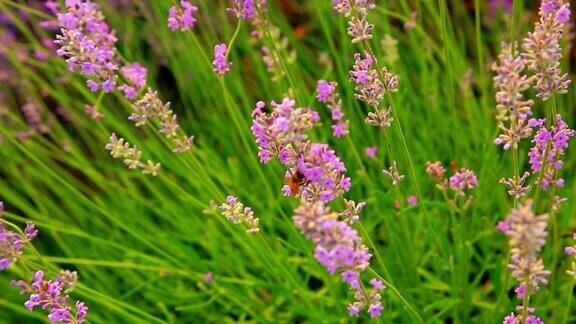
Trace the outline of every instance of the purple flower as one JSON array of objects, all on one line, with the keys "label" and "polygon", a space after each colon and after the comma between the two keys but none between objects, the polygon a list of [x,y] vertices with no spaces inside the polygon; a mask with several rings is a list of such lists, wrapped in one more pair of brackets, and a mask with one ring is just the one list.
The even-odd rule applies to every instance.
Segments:
[{"label": "purple flower", "polygon": [[[35,238],[38,232],[35,228],[34,224],[30,223],[31,222],[26,223],[25,235],[23,236],[15,232],[6,229],[1,218],[0,219],[0,270],[6,270],[12,263],[16,262],[20,255],[22,254],[24,242],[29,241]],[[2,216],[4,210],[3,204],[0,203],[0,217]]]},{"label": "purple flower", "polygon": [[259,219],[254,217],[254,213],[250,207],[246,207],[240,202],[239,202],[237,197],[231,195],[226,198],[226,202],[219,206],[219,208],[224,216],[234,224],[238,224],[245,223],[248,227],[247,234],[255,234],[259,232]]},{"label": "purple flower", "polygon": [[266,0],[231,0],[231,7],[227,9],[227,10],[239,19],[248,20],[252,20],[256,19],[257,14],[257,10],[262,10],[266,4]]},{"label": "purple flower", "polygon": [[[499,65],[494,64],[493,70],[498,74],[494,78],[494,83],[498,90],[496,94],[498,126],[502,132],[494,142],[496,145],[502,145],[505,150],[512,148],[517,149],[519,141],[530,136],[532,132],[532,125],[525,120],[531,115],[532,100],[524,100],[522,93],[530,88],[531,79],[523,73],[526,64],[524,60],[521,56],[513,56],[511,52],[511,46],[505,43],[502,44],[503,52],[499,56]],[[508,126],[504,125],[509,122]]]},{"label": "purple flower", "polygon": [[370,317],[375,318],[373,317],[378,317],[381,315],[383,308],[382,304],[380,302],[376,302],[376,303],[370,305],[368,309],[368,314],[369,312]]},{"label": "purple flower", "polygon": [[365,13],[369,10],[374,9],[376,6],[373,0],[333,0],[333,7],[335,11],[346,16],[350,16],[353,12],[353,9],[360,13]]},{"label": "purple flower", "polygon": [[348,135],[349,131],[348,130],[349,121],[347,120],[344,122],[340,122],[333,125],[332,124],[333,135],[336,137],[340,137]]},{"label": "purple flower", "polygon": [[121,72],[127,83],[118,87],[119,90],[123,92],[123,93],[127,99],[131,100],[135,99],[138,93],[143,90],[146,85],[147,69],[142,67],[139,63],[135,62],[126,65],[121,68]]},{"label": "purple flower", "polygon": [[196,22],[194,15],[198,8],[189,2],[185,0],[180,0],[180,6],[172,6],[169,10],[169,15],[167,24],[169,28],[173,31],[179,30],[180,31],[187,31],[194,27]]},{"label": "purple flower", "polygon": [[503,321],[503,324],[516,324],[516,320],[515,319],[516,317],[514,313],[510,313],[510,315],[506,316]]},{"label": "purple flower", "polygon": [[418,201],[416,196],[413,195],[406,197],[406,201],[408,205],[413,206],[417,204],[417,200]]},{"label": "purple flower", "polygon": [[[529,298],[539,290],[540,285],[548,283],[547,277],[550,275],[550,271],[545,270],[543,260],[539,255],[545,242],[547,234],[548,214],[539,215],[535,215],[533,211],[533,204],[531,200],[527,200],[523,204],[521,203],[511,211],[506,220],[509,225],[509,229],[504,232],[510,239],[509,241],[510,247],[510,262],[508,265],[512,275],[520,283],[515,290],[517,298],[522,299]],[[525,305],[521,305],[517,307],[517,311],[522,313],[527,312],[529,315],[525,323],[542,323],[538,317],[532,314],[535,308]],[[517,316],[512,313],[504,319],[503,323],[520,323],[521,316]]]},{"label": "purple flower", "polygon": [[444,167],[440,161],[437,161],[433,163],[431,161],[427,161],[426,164],[426,173],[431,176],[434,180],[438,181],[444,178],[444,175],[446,171]]},{"label": "purple flower", "polygon": [[354,304],[349,304],[347,308],[349,315],[353,317],[358,317],[361,309],[361,304],[357,303],[352,303]]},{"label": "purple flower", "polygon": [[377,146],[372,146],[370,147],[366,147],[365,150],[365,155],[370,158],[375,158],[377,154]]},{"label": "purple flower", "polygon": [[385,287],[381,280],[379,280],[374,278],[370,280],[370,283],[373,287],[374,288],[378,290],[382,290],[386,288]]},{"label": "purple flower", "polygon": [[568,22],[570,18],[571,14],[571,12],[569,8],[569,4],[565,4],[557,11],[556,16],[556,22],[559,24],[564,24]]},{"label": "purple flower", "polygon": [[456,191],[460,195],[465,195],[464,190],[469,190],[474,188],[477,186],[478,182],[477,178],[474,172],[466,168],[461,168],[459,171],[455,172],[455,174],[449,178],[449,184],[450,188]]},{"label": "purple flower", "polygon": [[373,37],[371,33],[374,27],[371,23],[367,20],[365,15],[361,15],[359,16],[355,16],[350,18],[348,22],[348,26],[347,31],[348,35],[352,37],[351,43],[358,43],[369,40]]},{"label": "purple flower", "polygon": [[562,119],[561,115],[557,114],[555,121],[555,125],[548,130],[541,121],[535,121],[531,124],[538,125],[542,125],[535,135],[532,141],[534,145],[530,150],[528,154],[530,166],[533,172],[542,174],[540,184],[544,190],[550,186],[554,186],[562,187],[564,183],[563,179],[558,177],[557,172],[563,165],[562,157],[568,147],[568,143],[570,138],[576,135],[575,131],[569,128],[567,124]]},{"label": "purple flower", "polygon": [[541,4],[540,11],[540,15],[544,17],[548,17],[551,13],[557,9],[557,5],[556,0],[543,0]]},{"label": "purple flower", "polygon": [[214,67],[214,72],[219,75],[223,75],[229,72],[233,64],[227,61],[227,55],[228,51],[227,44],[223,43],[218,45],[215,45],[214,49],[215,53],[214,55],[214,59],[212,63]]},{"label": "purple flower", "polygon": [[36,271],[30,283],[23,281],[13,281],[12,285],[21,289],[21,293],[30,295],[29,299],[25,302],[24,306],[30,311],[37,307],[50,310],[48,317],[49,321],[53,323],[55,322],[76,323],[81,324],[85,322],[88,308],[83,301],[77,301],[75,305],[76,311],[75,315],[72,314],[72,308],[69,304],[69,296],[64,294],[67,280],[63,277],[58,277],[54,280],[44,280],[45,275],[43,271]]},{"label": "purple flower", "polygon": [[[512,273],[512,276],[518,280],[521,284],[516,291],[517,295],[533,294],[538,291],[541,284],[547,284],[547,278],[550,272],[544,269],[543,262],[539,255],[547,235],[547,227],[548,215],[546,214],[535,216],[532,207],[532,201],[528,200],[524,204],[520,204],[510,212],[506,220],[511,228],[504,233],[510,238],[511,254],[510,263],[508,266]],[[523,286],[525,282],[528,282],[528,286]]]},{"label": "purple flower", "polygon": [[106,93],[108,93],[114,90],[116,86],[116,82],[113,80],[109,79],[102,82],[102,90]]},{"label": "purple flower", "polygon": [[76,313],[76,323],[84,323],[86,319],[87,315],[88,309],[87,305],[82,301],[77,301],[75,305],[76,307],[77,312]]},{"label": "purple flower", "polygon": [[208,272],[204,274],[203,279],[204,281],[208,283],[213,281],[214,277],[213,273],[212,272]]},{"label": "purple flower", "polygon": [[367,248],[363,243],[357,232],[348,223],[349,217],[345,215],[342,219],[338,217],[347,214],[357,214],[364,206],[363,202],[356,206],[353,202],[345,201],[349,209],[358,209],[347,213],[337,214],[331,213],[329,208],[325,206],[323,202],[312,202],[302,199],[301,204],[295,211],[293,221],[302,234],[316,245],[315,250],[315,258],[332,274],[341,273],[342,281],[346,282],[355,292],[356,301],[347,306],[350,316],[358,316],[360,311],[365,308],[372,318],[380,315],[383,308],[380,302],[380,291],[385,288],[382,282],[376,279],[369,280],[372,287],[367,293],[362,287],[360,281],[360,275],[368,266],[372,256]]},{"label": "purple flower", "polygon": [[25,235],[26,237],[29,241],[34,239],[37,235],[38,234],[38,230],[36,229],[35,224],[34,224],[30,222],[26,222]]},{"label": "purple flower", "polygon": [[329,100],[335,93],[336,88],[337,84],[336,82],[330,82],[323,80],[319,80],[317,86],[317,100],[320,102],[324,103],[328,103]]},{"label": "purple flower", "polygon": [[515,291],[517,298],[522,299],[523,299],[526,294],[526,287],[524,283],[521,283],[515,290]]},{"label": "purple flower", "polygon": [[522,45],[523,50],[522,57],[525,61],[529,70],[534,74],[536,82],[534,88],[537,92],[537,96],[543,100],[547,100],[554,94],[563,94],[567,92],[570,81],[567,74],[563,74],[559,67],[559,62],[562,57],[560,45],[560,41],[564,35],[565,24],[570,20],[570,13],[569,4],[564,2],[564,0],[546,0],[542,1],[539,13],[541,18],[536,24],[533,32],[529,32]]},{"label": "purple flower", "polygon": [[[281,103],[272,102],[273,111],[269,116],[264,112],[265,102],[258,102],[252,114],[253,120],[253,124],[251,128],[253,134],[259,147],[259,155],[262,163],[266,163],[285,149],[293,153],[294,149],[291,143],[301,143],[307,139],[305,131],[312,128],[316,118],[312,113],[311,108],[295,108],[295,101],[289,98],[284,98]],[[288,155],[288,152],[283,153]]]},{"label": "purple flower", "polygon": [[359,279],[359,273],[355,271],[349,270],[342,273],[342,280],[350,285],[351,288],[358,289],[360,288]]},{"label": "purple flower", "polygon": [[59,9],[59,3],[53,0],[46,0],[44,4],[45,7],[53,14],[57,14]]},{"label": "purple flower", "polygon": [[505,234],[510,230],[511,223],[509,221],[503,220],[505,221],[499,221],[496,227],[499,231]]},{"label": "purple flower", "polygon": [[49,321],[53,323],[56,322],[63,321],[61,322],[67,321],[69,320],[71,315],[70,312],[70,308],[68,307],[64,307],[66,308],[53,308],[49,315],[48,316]]},{"label": "purple flower", "polygon": [[335,82],[331,82],[323,80],[319,80],[317,86],[317,97],[318,101],[326,104],[329,109],[331,113],[331,117],[335,124],[332,125],[333,135],[336,137],[340,137],[348,135],[349,120],[344,119],[344,114],[342,111],[342,101],[338,98],[339,96],[337,92],[336,93],[337,83]]},{"label": "purple flower", "polygon": [[375,67],[376,59],[365,51],[364,58],[358,53],[355,54],[355,63],[352,69],[349,73],[352,81],[356,84],[356,91],[355,98],[371,106],[378,111],[381,102],[386,92],[398,92],[398,76],[390,72],[385,67],[379,72]]},{"label": "purple flower", "polygon": [[107,92],[112,91],[116,85],[116,71],[118,67],[115,49],[116,37],[105,21],[99,6],[91,1],[67,1],[66,6],[66,12],[57,15],[62,34],[57,36],[56,44],[60,46],[56,54],[67,58],[68,69],[72,72],[79,70],[84,75],[90,78],[87,83],[90,90],[95,91],[101,88]]},{"label": "purple flower", "polygon": [[544,322],[538,317],[534,315],[529,315],[526,320],[526,324],[543,324]]}]

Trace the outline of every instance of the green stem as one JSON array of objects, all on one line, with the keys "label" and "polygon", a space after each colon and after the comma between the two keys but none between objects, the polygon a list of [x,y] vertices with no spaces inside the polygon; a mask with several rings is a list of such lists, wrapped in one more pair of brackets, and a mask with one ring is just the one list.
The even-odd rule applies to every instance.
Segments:
[{"label": "green stem", "polygon": [[383,278],[371,267],[367,268],[380,280],[385,284],[388,289],[392,290],[392,291],[400,300],[408,310],[412,313],[419,323],[425,323],[421,316],[420,315],[416,310],[403,296],[394,285],[393,285],[389,282]]},{"label": "green stem", "polygon": [[226,61],[228,61],[229,56],[234,44],[241,29],[243,19],[239,19],[237,25],[236,29],[231,39],[228,44],[228,50],[226,54]]}]

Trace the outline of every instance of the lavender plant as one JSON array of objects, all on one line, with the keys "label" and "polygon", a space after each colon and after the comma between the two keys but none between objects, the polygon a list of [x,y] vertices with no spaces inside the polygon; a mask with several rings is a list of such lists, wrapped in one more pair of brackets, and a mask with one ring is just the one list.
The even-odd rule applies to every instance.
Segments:
[{"label": "lavender plant", "polygon": [[0,0],[0,193],[11,208],[0,217],[0,323],[44,321],[74,323],[318,322],[449,323],[573,323],[576,319],[573,297],[574,153],[569,146],[574,133],[573,24],[568,1],[382,1],[362,0],[288,1],[280,0],[180,1],[88,0],[36,1]]}]

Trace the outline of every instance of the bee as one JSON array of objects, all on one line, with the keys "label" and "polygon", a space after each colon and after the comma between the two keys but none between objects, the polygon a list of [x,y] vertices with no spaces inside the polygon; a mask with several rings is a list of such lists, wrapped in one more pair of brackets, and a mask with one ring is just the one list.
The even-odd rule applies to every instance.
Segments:
[{"label": "bee", "polygon": [[290,172],[291,174],[288,181],[288,185],[293,196],[294,196],[300,192],[300,188],[303,186],[307,185],[309,181],[307,180],[306,179],[304,175],[300,170],[296,170],[295,172]]},{"label": "bee", "polygon": [[455,161],[451,161],[450,164],[450,169],[454,172],[458,171],[460,168],[457,162]]}]

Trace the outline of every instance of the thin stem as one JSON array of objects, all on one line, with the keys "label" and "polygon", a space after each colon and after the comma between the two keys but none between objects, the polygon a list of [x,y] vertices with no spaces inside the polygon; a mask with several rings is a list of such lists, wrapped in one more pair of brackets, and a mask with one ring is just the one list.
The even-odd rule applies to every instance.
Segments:
[{"label": "thin stem", "polygon": [[528,311],[530,294],[530,289],[529,282],[530,284],[529,275],[528,273],[524,282],[525,288],[525,293],[523,298],[523,302],[522,317],[521,323],[526,323],[526,320],[528,315]]},{"label": "thin stem", "polygon": [[[519,177],[519,168],[518,163],[519,165],[518,158],[519,160],[518,154],[518,150],[517,148],[513,148],[512,152],[513,162],[513,172],[514,176],[518,175]],[[515,209],[516,208],[518,200],[518,198],[515,194],[513,201],[513,205]]]},{"label": "thin stem", "polygon": [[420,323],[424,323],[424,321],[420,315],[416,310],[404,297],[398,290],[396,287],[389,282],[383,278],[371,267],[367,268],[380,280],[397,296],[404,305],[415,317]]},{"label": "thin stem", "polygon": [[232,48],[239,33],[241,29],[243,19],[239,19],[237,25],[236,29],[231,39],[228,44],[228,50],[226,54],[226,60],[227,62]]},{"label": "thin stem", "polygon": [[285,273],[298,291],[302,292],[301,287],[297,281],[294,278],[290,272],[286,269],[285,265],[281,262],[276,254],[269,245],[262,235],[258,234],[259,237],[268,251],[273,257],[278,264],[279,266]]}]

